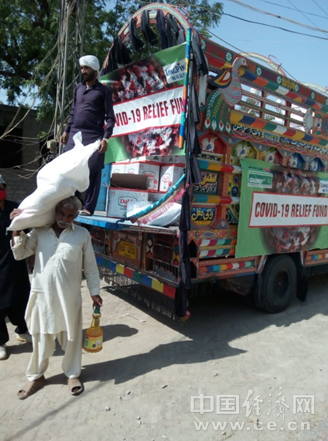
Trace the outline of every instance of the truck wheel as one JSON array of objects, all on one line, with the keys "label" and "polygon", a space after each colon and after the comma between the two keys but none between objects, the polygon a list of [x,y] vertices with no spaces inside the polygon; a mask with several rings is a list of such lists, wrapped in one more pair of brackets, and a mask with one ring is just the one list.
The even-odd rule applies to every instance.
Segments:
[{"label": "truck wheel", "polygon": [[262,299],[262,309],[270,313],[277,313],[285,310],[290,303],[293,297],[295,297],[297,288],[297,271],[296,266],[292,258],[286,254],[282,256],[274,256],[269,259],[262,273],[262,291],[261,295]]}]

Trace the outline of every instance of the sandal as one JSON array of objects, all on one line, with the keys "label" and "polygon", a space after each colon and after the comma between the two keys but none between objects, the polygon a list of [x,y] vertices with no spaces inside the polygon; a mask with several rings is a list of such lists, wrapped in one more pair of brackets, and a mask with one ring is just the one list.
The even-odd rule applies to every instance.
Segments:
[{"label": "sandal", "polygon": [[41,377],[36,380],[29,382],[24,389],[19,390],[17,395],[20,400],[26,399],[27,398],[32,395],[45,386],[46,382],[46,378],[42,375]]},{"label": "sandal", "polygon": [[79,378],[68,378],[68,387],[71,394],[72,395],[76,396],[82,393],[84,389],[82,384]]}]

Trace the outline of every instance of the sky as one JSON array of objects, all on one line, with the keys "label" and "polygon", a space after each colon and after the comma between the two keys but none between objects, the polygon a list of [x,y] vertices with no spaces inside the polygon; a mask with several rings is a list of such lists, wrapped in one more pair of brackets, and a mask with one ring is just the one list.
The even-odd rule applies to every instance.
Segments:
[{"label": "sky", "polygon": [[[224,46],[238,52],[255,52],[267,57],[270,55],[274,56],[273,60],[282,63],[282,68],[287,72],[289,77],[301,82],[316,84],[324,87],[328,86],[328,0],[220,0],[224,7],[224,13],[239,17],[239,19],[227,15],[223,15],[218,27],[211,30],[216,36],[226,41],[224,42],[212,36],[211,39]],[[273,14],[310,26],[324,30],[326,32],[318,32],[263,13],[263,11]],[[246,22],[241,20],[248,20],[272,26],[282,27],[291,31],[325,38],[325,40],[283,31],[283,30]],[[0,100],[6,101],[6,92],[0,89]],[[242,2],[248,6],[262,11],[255,11],[242,6]],[[113,7],[113,0],[107,0],[108,6]]]},{"label": "sky", "polygon": [[[325,38],[327,40],[322,40],[308,36],[294,34],[278,29],[246,22],[223,14],[218,27],[211,32],[231,45],[235,46],[238,50],[215,38],[211,37],[216,42],[237,52],[254,52],[265,56],[274,55],[273,60],[282,64],[282,68],[289,73],[289,77],[293,78],[300,82],[317,84],[323,87],[328,86],[328,0],[220,0],[224,7],[224,13],[236,16],[242,19],[284,28],[292,31]],[[251,7],[310,26],[316,29],[320,28],[326,32],[318,32],[263,13],[248,9],[239,3],[243,3]],[[256,62],[263,64],[262,60]]]}]

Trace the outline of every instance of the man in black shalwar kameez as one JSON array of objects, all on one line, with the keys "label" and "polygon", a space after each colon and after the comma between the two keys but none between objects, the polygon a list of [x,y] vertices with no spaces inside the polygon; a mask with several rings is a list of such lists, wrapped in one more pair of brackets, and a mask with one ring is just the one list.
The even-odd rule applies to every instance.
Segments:
[{"label": "man in black shalwar kameez", "polygon": [[5,360],[8,356],[6,345],[9,339],[9,336],[6,324],[6,317],[8,317],[12,324],[16,326],[15,333],[18,341],[31,343],[31,337],[28,332],[24,316],[30,290],[30,286],[26,262],[24,261],[17,261],[14,259],[10,244],[12,233],[5,231],[11,222],[9,216],[13,209],[18,207],[17,203],[5,199],[6,197],[6,184],[1,174],[0,176],[0,360]]},{"label": "man in black shalwar kameez", "polygon": [[112,134],[115,121],[111,91],[104,85],[98,81],[100,68],[98,59],[93,56],[89,55],[80,58],[80,63],[83,82],[78,84],[75,90],[73,103],[65,130],[60,139],[61,144],[65,145],[65,152],[70,150],[75,147],[73,137],[78,132],[82,132],[82,141],[85,146],[99,140],[101,140],[99,150],[92,155],[89,160],[90,178],[90,184],[86,194],[82,210],[82,215],[93,215],[96,206],[100,188],[101,180],[101,174],[104,167],[104,158],[109,138]]}]

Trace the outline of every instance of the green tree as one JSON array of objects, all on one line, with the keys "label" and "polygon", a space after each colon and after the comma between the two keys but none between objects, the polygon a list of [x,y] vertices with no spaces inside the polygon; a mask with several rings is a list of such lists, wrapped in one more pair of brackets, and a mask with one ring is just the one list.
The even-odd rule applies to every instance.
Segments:
[{"label": "green tree", "polygon": [[[35,93],[36,89],[40,91],[41,106],[53,106],[56,94],[56,65],[59,12],[59,0],[1,0],[0,5],[0,89],[6,89],[9,103],[16,103],[27,93]],[[102,63],[111,44],[121,27],[133,12],[142,7],[142,3],[137,4],[131,1],[117,0],[114,5],[108,0],[86,0],[84,53],[92,53],[97,55]],[[184,7],[189,11],[194,27],[206,36],[209,28],[218,25],[223,9],[220,3],[210,4],[209,0],[189,0]],[[169,3],[183,6],[183,2],[176,0]],[[66,0],[71,4],[76,0]]]},{"label": "green tree", "polygon": [[[15,0],[0,0],[0,87],[6,90],[9,102],[14,103],[18,97],[23,97],[29,84],[39,87],[47,74],[52,69],[51,81],[49,81],[43,93],[43,100],[48,94],[51,98],[55,96],[55,82],[56,74],[54,65],[56,61],[59,17],[59,0],[31,0],[27,1]],[[103,33],[102,29],[108,15],[104,8],[105,0],[86,0],[85,41],[85,49],[92,47],[93,51],[105,53],[110,43],[109,38]]]}]

